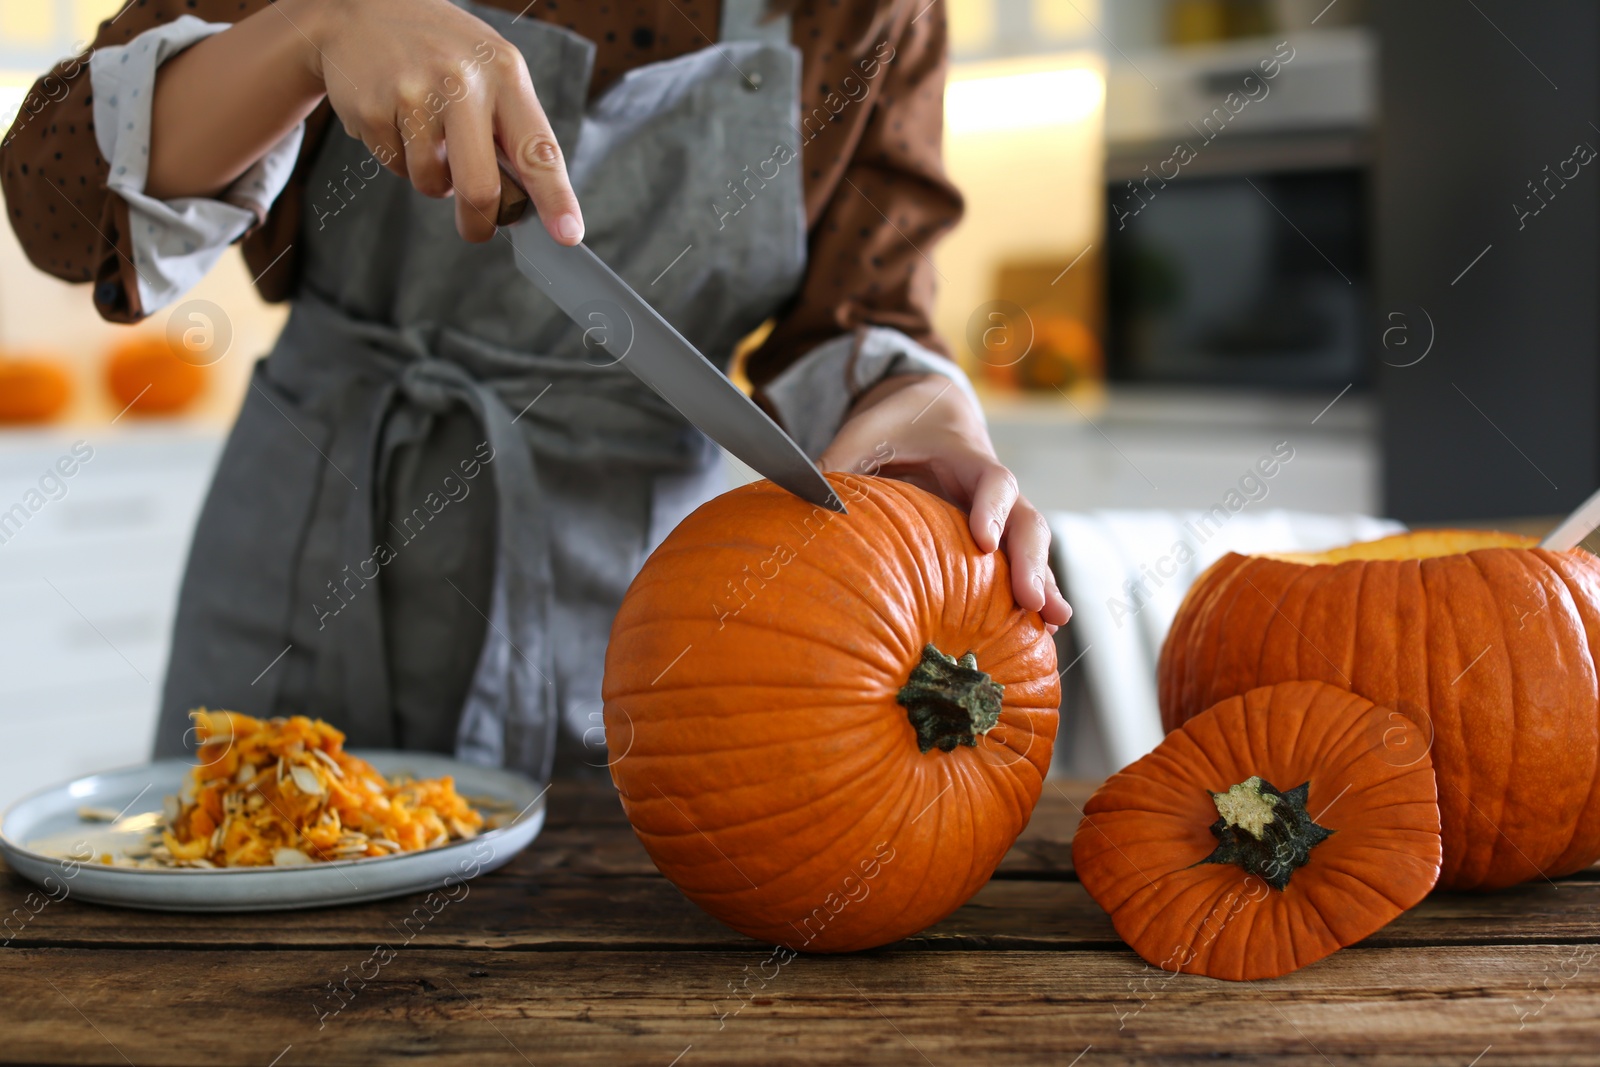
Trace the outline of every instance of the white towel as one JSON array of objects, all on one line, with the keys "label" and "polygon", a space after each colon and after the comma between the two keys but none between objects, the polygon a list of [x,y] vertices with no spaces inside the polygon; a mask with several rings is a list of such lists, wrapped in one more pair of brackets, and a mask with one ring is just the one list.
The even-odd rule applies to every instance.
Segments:
[{"label": "white towel", "polygon": [[1315,551],[1401,532],[1405,528],[1395,521],[1358,515],[1327,515],[1275,509],[1224,515],[1188,511],[1112,510],[1050,513],[1056,571],[1074,611],[1069,630],[1078,653],[1111,771],[1118,769],[1148,753],[1162,738],[1155,669],[1161,646],[1186,590],[1205,568],[1228,552]]}]

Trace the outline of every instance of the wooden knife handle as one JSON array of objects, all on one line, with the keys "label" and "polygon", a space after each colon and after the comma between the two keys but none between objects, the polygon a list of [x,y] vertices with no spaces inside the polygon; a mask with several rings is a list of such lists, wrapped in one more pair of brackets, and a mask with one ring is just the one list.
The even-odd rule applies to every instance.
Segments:
[{"label": "wooden knife handle", "polygon": [[528,211],[531,202],[519,179],[503,159],[499,161],[501,176],[500,197],[495,222],[497,227],[508,226],[522,219]]}]

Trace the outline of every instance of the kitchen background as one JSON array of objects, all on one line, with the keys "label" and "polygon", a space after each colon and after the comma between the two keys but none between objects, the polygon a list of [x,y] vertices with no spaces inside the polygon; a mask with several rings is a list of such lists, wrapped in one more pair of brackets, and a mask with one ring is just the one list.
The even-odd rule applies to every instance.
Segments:
[{"label": "kitchen background", "polygon": [[[1228,525],[1198,550],[1197,567],[1229,547],[1332,543],[1393,528],[1363,515],[1419,524],[1491,524],[1538,533],[1600,483],[1597,179],[1586,172],[1600,138],[1600,11],[1574,0],[1310,0],[932,0],[947,7],[955,61],[947,94],[947,159],[969,202],[964,225],[932,254],[942,280],[938,323],[981,387],[997,448],[1034,501],[1050,511],[1064,547],[1059,566],[1079,615],[1061,637],[1066,697],[1060,771],[1102,774],[1154,744],[1152,657],[1193,567],[1170,573],[1164,552],[1185,513],[1223,505]],[[0,361],[45,361],[46,370],[4,381],[38,380],[40,412],[62,381],[69,395],[47,421],[0,427],[0,514],[44,483],[44,506],[0,530],[0,805],[35,786],[145,757],[183,557],[206,483],[254,359],[267,349],[285,314],[260,302],[236,253],[181,305],[136,328],[106,326],[93,314],[86,289],[58,283],[27,265],[8,226],[0,228]],[[81,49],[116,0],[0,0],[0,118],[26,117],[28,85],[55,60]],[[165,353],[169,335],[209,352],[180,364]],[[79,441],[71,477],[48,475]]]}]

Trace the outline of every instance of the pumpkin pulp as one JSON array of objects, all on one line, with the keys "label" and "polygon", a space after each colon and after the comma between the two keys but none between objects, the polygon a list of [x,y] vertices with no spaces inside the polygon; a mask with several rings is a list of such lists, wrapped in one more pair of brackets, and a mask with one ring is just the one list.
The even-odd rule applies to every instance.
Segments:
[{"label": "pumpkin pulp", "polygon": [[1278,890],[1285,889],[1294,871],[1308,862],[1312,849],[1332,835],[1333,831],[1318,825],[1306,810],[1309,782],[1283,793],[1258,776],[1253,776],[1221,793],[1210,793],[1219,816],[1210,828],[1219,845],[1202,863],[1232,863]]},{"label": "pumpkin pulp", "polygon": [[958,659],[944,654],[931,643],[924,646],[920,660],[897,695],[897,702],[907,709],[907,716],[915,730],[920,751],[926,753],[935,747],[948,753],[958,745],[975,746],[977,736],[985,734],[998,723],[1003,701],[1003,687],[977,667],[975,656],[970,650]]}]

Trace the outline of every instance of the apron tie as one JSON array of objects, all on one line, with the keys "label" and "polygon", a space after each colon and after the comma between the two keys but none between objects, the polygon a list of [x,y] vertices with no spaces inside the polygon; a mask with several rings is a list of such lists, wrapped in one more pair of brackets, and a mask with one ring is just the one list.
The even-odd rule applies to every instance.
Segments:
[{"label": "apron tie", "polygon": [[399,377],[398,385],[410,402],[434,414],[442,414],[469,391],[481,385],[466,374],[459,364],[425,355],[406,364]]},{"label": "apron tie", "polygon": [[[375,516],[383,515],[387,476],[393,452],[417,434],[417,421],[406,414],[440,415],[461,404],[472,413],[491,452],[483,467],[490,473],[497,501],[494,575],[489,603],[471,605],[487,621],[479,659],[461,711],[456,738],[456,757],[487,766],[516,766],[543,782],[551,773],[558,719],[553,681],[554,665],[548,626],[553,588],[550,532],[533,455],[499,389],[458,362],[430,354],[443,341],[430,341],[423,333],[353,320],[319,299],[301,297],[284,332],[304,346],[281,345],[272,362],[276,371],[293,378],[307,369],[306,361],[286,359],[278,353],[324,351],[336,360],[336,371],[318,359],[315,374],[335,373],[347,382],[347,401],[360,415],[340,419],[340,433],[366,426],[357,469],[367,472],[342,514],[343,557],[361,560],[391,536],[374,528]],[[388,674],[382,597],[354,597],[339,628],[343,664],[337,702],[360,735],[386,747],[396,745]]]}]

